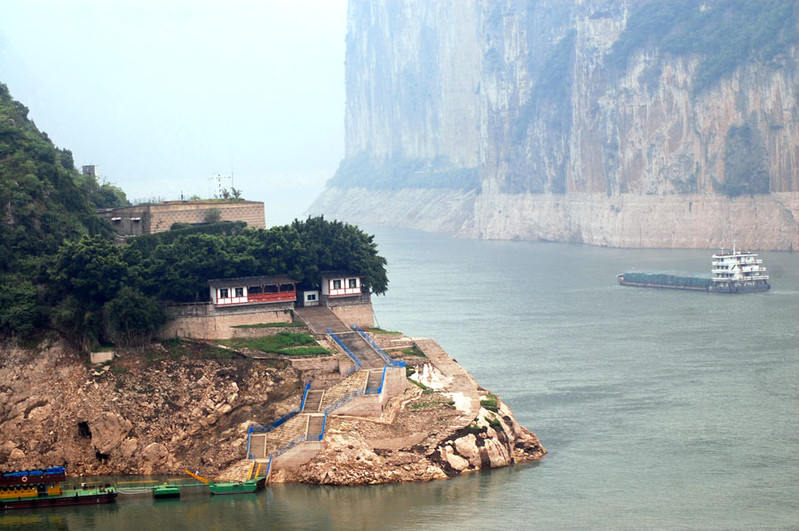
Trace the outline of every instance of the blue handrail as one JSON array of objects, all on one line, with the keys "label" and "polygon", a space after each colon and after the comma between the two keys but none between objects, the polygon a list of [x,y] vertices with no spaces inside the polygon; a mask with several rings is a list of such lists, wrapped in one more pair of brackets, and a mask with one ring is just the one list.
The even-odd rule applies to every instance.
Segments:
[{"label": "blue handrail", "polygon": [[352,351],[345,345],[341,339],[337,337],[335,333],[329,328],[327,328],[326,331],[329,336],[337,343],[352,360],[358,368],[360,370],[362,367],[362,363]]},{"label": "blue handrail", "polygon": [[406,365],[404,360],[395,360],[379,347],[373,339],[358,325],[351,325],[351,329],[359,334],[377,353],[384,360],[385,364],[391,367],[405,367]]},{"label": "blue handrail", "polygon": [[309,381],[306,385],[302,401],[300,407],[300,411],[303,411],[307,396],[310,389],[310,383]]}]

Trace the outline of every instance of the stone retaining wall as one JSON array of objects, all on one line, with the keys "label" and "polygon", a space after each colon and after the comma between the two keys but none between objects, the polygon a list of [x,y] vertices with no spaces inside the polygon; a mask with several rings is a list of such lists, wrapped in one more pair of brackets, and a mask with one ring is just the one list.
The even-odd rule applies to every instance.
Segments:
[{"label": "stone retaining wall", "polygon": [[366,303],[339,305],[330,306],[330,308],[337,317],[348,326],[356,324],[364,328],[374,327],[374,317],[371,302]]},{"label": "stone retaining wall", "polygon": [[233,312],[221,311],[210,312],[206,315],[182,316],[174,316],[159,335],[163,338],[181,337],[199,339],[229,339],[235,337],[257,337],[274,333],[269,329],[239,329],[234,327],[244,325],[251,325],[267,323],[292,323],[292,314],[289,308],[277,309],[253,306],[246,310]]}]

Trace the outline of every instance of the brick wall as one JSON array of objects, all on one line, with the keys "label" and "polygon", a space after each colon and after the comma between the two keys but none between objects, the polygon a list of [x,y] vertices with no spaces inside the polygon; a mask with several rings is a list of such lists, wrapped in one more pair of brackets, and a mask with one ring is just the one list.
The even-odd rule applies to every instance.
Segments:
[{"label": "brick wall", "polygon": [[245,221],[250,228],[266,228],[264,203],[251,201],[229,202],[201,202],[176,201],[145,205],[140,205],[104,211],[97,213],[109,222],[120,235],[136,235],[168,231],[174,223],[204,223],[210,210],[218,210],[222,221]]},{"label": "brick wall", "polygon": [[265,221],[264,203],[246,201],[231,203],[202,203],[182,202],[153,204],[149,206],[148,232],[153,233],[163,232],[170,229],[175,222],[191,223],[203,223],[210,211],[218,210],[222,221],[245,221],[248,227],[255,228],[266,228]]}]

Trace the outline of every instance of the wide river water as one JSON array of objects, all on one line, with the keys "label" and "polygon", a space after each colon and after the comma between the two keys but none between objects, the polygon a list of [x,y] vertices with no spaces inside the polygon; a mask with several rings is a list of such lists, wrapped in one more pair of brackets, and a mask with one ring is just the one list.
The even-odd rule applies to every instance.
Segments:
[{"label": "wide river water", "polygon": [[605,529],[799,529],[799,253],[760,253],[771,274],[772,290],[766,293],[727,295],[618,287],[614,275],[630,269],[708,272],[712,250],[629,250],[551,243],[459,240],[415,231],[373,228],[381,254],[388,259],[389,293],[372,299],[380,327],[435,339],[485,387],[498,394],[512,408],[518,421],[533,430],[550,453],[540,462],[431,483],[348,488],[277,485],[255,495],[211,498],[200,494],[171,502],[121,496],[115,505],[0,514],[0,527],[82,529],[388,529],[600,528]]}]

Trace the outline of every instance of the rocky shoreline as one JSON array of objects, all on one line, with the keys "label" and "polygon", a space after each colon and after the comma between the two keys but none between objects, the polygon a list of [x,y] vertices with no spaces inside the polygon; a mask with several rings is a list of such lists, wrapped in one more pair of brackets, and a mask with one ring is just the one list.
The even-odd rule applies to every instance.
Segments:
[{"label": "rocky shoreline", "polygon": [[[34,349],[6,343],[0,347],[0,427],[0,465],[5,470],[64,465],[71,476],[112,475],[181,475],[186,468],[201,470],[208,477],[244,477],[250,462],[245,459],[248,426],[274,419],[295,407],[307,377],[314,377],[311,360],[302,360],[303,371],[282,360],[255,360],[183,343],[180,350],[158,344],[141,352],[121,352],[111,363],[93,366],[83,356],[58,341],[45,341]],[[402,394],[390,399],[379,417],[332,415],[317,455],[297,469],[275,470],[269,481],[343,485],[355,485],[439,479],[474,471],[540,459],[546,452],[534,434],[516,422],[509,408],[497,397],[482,388],[431,340],[421,343],[429,357],[416,363],[417,372]],[[328,358],[320,358],[318,366],[330,365]]]}]

